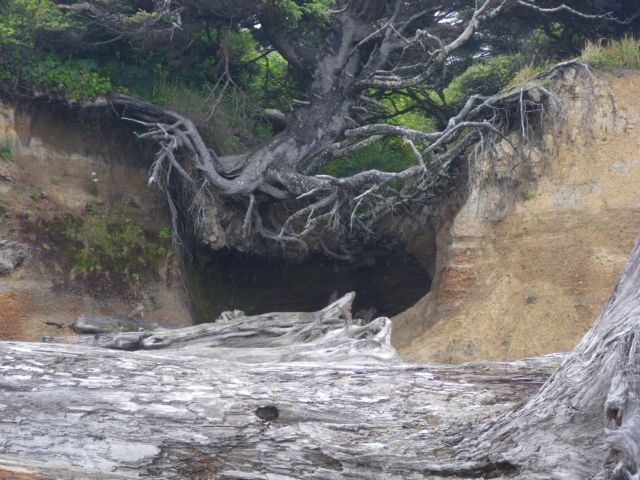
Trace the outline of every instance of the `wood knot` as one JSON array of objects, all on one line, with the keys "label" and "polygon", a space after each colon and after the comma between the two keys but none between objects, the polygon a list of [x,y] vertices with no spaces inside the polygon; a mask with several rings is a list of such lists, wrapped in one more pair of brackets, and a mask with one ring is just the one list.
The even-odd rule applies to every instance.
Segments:
[{"label": "wood knot", "polygon": [[255,414],[257,417],[266,422],[272,421],[278,418],[279,414],[279,411],[276,406],[272,405],[268,405],[266,406],[260,407],[256,409]]}]

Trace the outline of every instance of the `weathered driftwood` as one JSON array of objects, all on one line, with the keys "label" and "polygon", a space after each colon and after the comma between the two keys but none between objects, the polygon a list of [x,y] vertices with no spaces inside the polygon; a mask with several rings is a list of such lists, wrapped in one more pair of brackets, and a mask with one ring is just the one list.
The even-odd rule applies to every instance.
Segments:
[{"label": "weathered driftwood", "polygon": [[44,337],[45,343],[65,343],[125,350],[148,350],[165,349],[176,350],[192,356],[202,356],[246,363],[308,361],[306,360],[356,362],[378,362],[387,363],[399,360],[389,341],[390,321],[382,317],[364,326],[346,325],[355,295],[348,293],[319,312],[303,313],[280,313],[246,316],[241,311],[225,312],[212,324],[204,324],[178,329],[161,328],[152,322],[112,317],[81,317],[71,326],[74,331],[92,333],[70,337]]},{"label": "weathered driftwood", "polygon": [[[440,469],[439,460],[450,460],[456,445],[471,432],[473,425],[517,404],[538,388],[557,364],[557,358],[488,366],[345,365],[316,362],[243,364],[192,356],[121,352],[77,346],[8,343],[1,346],[2,370],[0,468],[10,469],[12,465],[43,473],[45,478],[109,478],[147,476],[154,478],[423,478]],[[472,478],[503,467],[499,465],[469,463],[458,465],[457,470]]]},{"label": "weathered driftwood", "polygon": [[636,246],[620,283],[592,330],[572,353],[508,363],[484,363],[460,365],[409,365],[399,362],[388,341],[390,324],[384,317],[364,326],[344,325],[345,306],[333,305],[315,314],[248,317],[237,315],[215,324],[182,330],[155,332],[139,341],[140,348],[157,348],[152,351],[124,352],[84,345],[0,343],[0,479],[19,469],[40,474],[41,478],[209,478],[264,479],[310,478],[397,479],[430,478],[614,479],[637,478],[640,453],[640,408],[639,399],[640,246]]},{"label": "weathered driftwood", "polygon": [[[127,332],[147,332],[157,329],[161,326],[155,322],[146,320],[128,317],[116,317],[112,316],[106,317],[92,317],[81,315],[71,326],[72,330],[77,333],[84,334],[95,334]],[[178,328],[174,325],[163,325],[163,328]]]}]

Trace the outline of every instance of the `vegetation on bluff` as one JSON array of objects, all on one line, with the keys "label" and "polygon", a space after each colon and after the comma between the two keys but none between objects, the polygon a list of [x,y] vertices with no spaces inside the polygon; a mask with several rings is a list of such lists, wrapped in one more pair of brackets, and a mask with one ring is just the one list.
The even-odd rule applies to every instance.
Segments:
[{"label": "vegetation on bluff", "polygon": [[349,256],[341,246],[364,243],[377,237],[381,222],[388,216],[422,207],[464,169],[460,160],[476,141],[489,146],[513,120],[546,99],[539,91],[517,101],[500,95],[526,74],[545,68],[551,62],[577,56],[584,44],[592,65],[610,65],[589,53],[602,46],[601,38],[620,38],[638,32],[637,4],[632,1],[511,2],[458,0],[443,5],[420,1],[394,2],[383,0],[311,0],[215,2],[159,2],[20,0],[0,4],[0,91],[6,97],[45,96],[81,107],[109,104],[110,109],[140,127],[140,137],[158,145],[151,178],[166,195],[175,215],[192,218],[174,225],[189,225],[194,236],[205,235],[208,215],[215,215],[210,203],[213,194],[229,213],[222,220],[231,246],[256,250],[265,245],[305,254],[312,250]]}]

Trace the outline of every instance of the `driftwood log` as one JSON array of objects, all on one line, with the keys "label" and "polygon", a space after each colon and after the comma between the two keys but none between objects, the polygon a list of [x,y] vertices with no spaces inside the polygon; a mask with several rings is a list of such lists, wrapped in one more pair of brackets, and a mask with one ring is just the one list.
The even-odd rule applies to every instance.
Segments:
[{"label": "driftwood log", "polygon": [[636,245],[617,288],[594,326],[572,353],[513,362],[454,365],[413,365],[400,362],[389,342],[391,322],[383,317],[363,326],[345,324],[352,296],[343,297],[320,312],[308,314],[275,314],[247,317],[236,311],[213,324],[173,330],[117,332],[47,340],[67,343],[0,343],[0,478],[76,479],[157,478],[188,479],[445,479],[510,478],[533,479],[635,479],[639,476],[640,440],[640,245]]}]

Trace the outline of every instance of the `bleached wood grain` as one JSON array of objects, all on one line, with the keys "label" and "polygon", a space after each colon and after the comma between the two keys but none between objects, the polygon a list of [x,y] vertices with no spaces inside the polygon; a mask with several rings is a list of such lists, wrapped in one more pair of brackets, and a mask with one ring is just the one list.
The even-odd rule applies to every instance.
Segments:
[{"label": "bleached wood grain", "polygon": [[616,290],[592,329],[572,353],[513,362],[454,365],[413,365],[400,362],[389,342],[391,322],[383,317],[365,326],[345,325],[345,310],[353,299],[347,296],[320,312],[309,314],[230,315],[213,325],[145,333],[135,352],[100,348],[100,337],[85,337],[84,344],[0,343],[0,479],[21,469],[48,478],[299,479],[417,479],[421,478],[630,479],[638,476],[640,416],[639,389],[640,250],[637,244]]}]

